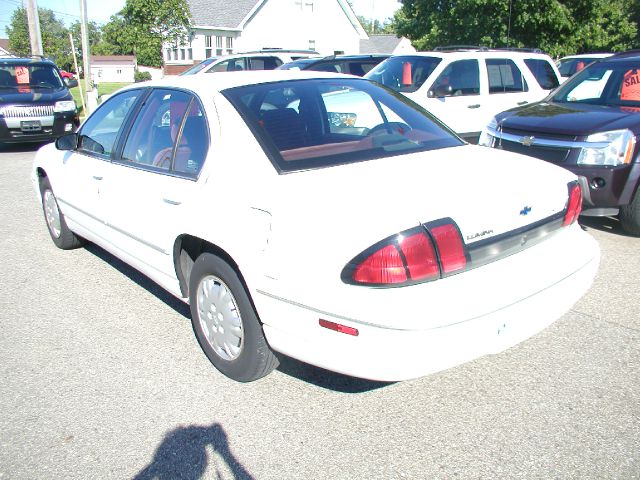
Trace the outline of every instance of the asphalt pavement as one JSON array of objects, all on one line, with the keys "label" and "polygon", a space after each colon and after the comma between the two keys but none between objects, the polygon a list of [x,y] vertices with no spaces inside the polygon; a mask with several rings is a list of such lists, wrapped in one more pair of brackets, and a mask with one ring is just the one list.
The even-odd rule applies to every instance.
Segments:
[{"label": "asphalt pavement", "polygon": [[584,228],[597,239],[603,252],[599,274],[590,292],[567,314],[542,333],[507,351],[414,381],[387,384],[349,378],[283,358],[280,368],[258,382],[243,385],[227,379],[213,368],[199,348],[192,331],[187,307],[122,262],[94,245],[72,251],[59,251],[51,242],[28,175],[35,150],[28,148],[0,149],[0,221],[2,252],[0,307],[0,479],[504,479],[640,479],[640,239],[624,235],[615,219],[581,219]]}]

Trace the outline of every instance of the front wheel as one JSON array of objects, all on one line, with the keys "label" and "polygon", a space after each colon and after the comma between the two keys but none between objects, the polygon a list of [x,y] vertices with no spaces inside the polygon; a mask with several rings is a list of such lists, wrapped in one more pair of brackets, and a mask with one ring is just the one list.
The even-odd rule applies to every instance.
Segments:
[{"label": "front wheel", "polygon": [[41,188],[42,203],[45,220],[52,240],[57,247],[64,250],[79,248],[84,244],[84,240],[80,237],[74,234],[67,226],[64,216],[60,210],[55,196],[51,187],[49,180],[45,177],[42,181]]},{"label": "front wheel", "polygon": [[190,279],[190,305],[193,330],[203,351],[214,366],[227,377],[240,382],[250,382],[266,376],[279,364],[277,358],[270,349],[263,334],[262,327],[246,290],[236,271],[222,259],[210,253],[202,253],[194,264]]},{"label": "front wheel", "polygon": [[626,205],[620,208],[619,219],[624,230],[628,233],[635,236],[640,236],[640,188],[639,188],[633,198],[629,205]]}]

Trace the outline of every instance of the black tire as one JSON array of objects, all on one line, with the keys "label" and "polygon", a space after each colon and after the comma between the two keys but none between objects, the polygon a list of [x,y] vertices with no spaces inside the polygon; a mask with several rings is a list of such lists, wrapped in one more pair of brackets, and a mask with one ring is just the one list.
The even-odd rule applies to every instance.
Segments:
[{"label": "black tire", "polygon": [[621,207],[619,214],[619,219],[624,230],[628,233],[635,236],[640,236],[640,188],[639,188],[633,198],[629,205]]},{"label": "black tire", "polygon": [[[278,366],[278,360],[269,347],[264,336],[261,324],[246,290],[237,272],[222,259],[210,253],[203,253],[197,259],[191,272],[189,295],[193,330],[202,349],[210,361],[221,373],[234,380],[241,382],[250,382],[264,377]],[[214,294],[218,297],[212,300]]]},{"label": "black tire", "polygon": [[[43,211],[47,228],[54,244],[60,249],[67,250],[78,248],[84,245],[85,241],[69,229],[64,216],[60,210],[49,181],[46,177],[41,180],[41,196]],[[55,218],[59,219],[56,222]]]}]

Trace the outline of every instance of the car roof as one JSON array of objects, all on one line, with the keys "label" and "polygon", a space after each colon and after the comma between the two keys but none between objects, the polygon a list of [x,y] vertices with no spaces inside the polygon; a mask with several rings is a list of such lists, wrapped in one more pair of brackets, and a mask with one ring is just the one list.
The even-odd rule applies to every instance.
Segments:
[{"label": "car roof", "polygon": [[587,58],[605,58],[614,55],[613,53],[589,53],[585,54],[579,54],[566,56],[561,58],[560,60],[574,59]]},{"label": "car roof", "polygon": [[0,57],[0,62],[8,64],[22,64],[27,63],[42,64],[46,64],[50,65],[55,66],[55,63],[51,60],[47,58],[38,56],[34,57]]},{"label": "car roof", "polygon": [[200,75],[178,76],[168,76],[161,79],[132,84],[122,89],[125,90],[151,86],[158,87],[173,87],[190,89],[197,93],[208,94],[213,90],[220,91],[235,87],[264,83],[277,82],[290,80],[334,78],[343,79],[350,76],[354,79],[361,79],[359,77],[335,73],[306,70],[250,70],[238,72],[219,72]]},{"label": "car roof", "polygon": [[425,57],[454,58],[502,58],[506,57],[533,58],[537,57],[544,58],[549,58],[548,54],[536,49],[532,50],[493,49],[492,50],[484,49],[466,49],[446,50],[440,50],[424,51],[391,56],[390,58],[399,57],[404,57],[421,56]]}]

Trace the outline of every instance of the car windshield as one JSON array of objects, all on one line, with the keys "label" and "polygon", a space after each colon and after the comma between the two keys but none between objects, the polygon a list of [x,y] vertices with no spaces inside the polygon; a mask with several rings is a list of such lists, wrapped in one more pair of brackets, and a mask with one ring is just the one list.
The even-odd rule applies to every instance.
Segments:
[{"label": "car windshield", "polygon": [[379,83],[399,92],[414,92],[420,88],[442,59],[437,57],[421,56],[394,56],[382,62],[366,74],[365,78]]},{"label": "car windshield", "polygon": [[448,128],[406,97],[365,80],[346,78],[342,79],[326,79],[298,80],[237,87],[222,92],[242,115],[278,171],[285,172],[311,169],[454,146],[463,145],[462,141]]},{"label": "car windshield", "polygon": [[210,57],[193,66],[181,73],[180,72],[180,76],[191,75],[195,74],[199,72],[216,60],[217,60],[218,57]]},{"label": "car windshield", "polygon": [[567,103],[585,103],[597,105],[640,107],[640,62],[633,63],[627,62],[597,62],[582,70],[560,87],[552,98],[554,102]]},{"label": "car windshield", "polygon": [[27,62],[20,64],[5,62],[7,63],[0,63],[0,89],[17,89],[21,91],[29,91],[33,89],[59,89],[64,87],[62,80],[57,71],[51,64],[32,62]]}]

